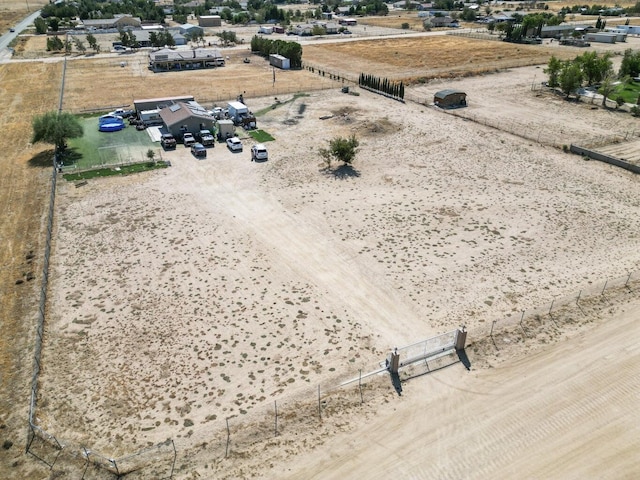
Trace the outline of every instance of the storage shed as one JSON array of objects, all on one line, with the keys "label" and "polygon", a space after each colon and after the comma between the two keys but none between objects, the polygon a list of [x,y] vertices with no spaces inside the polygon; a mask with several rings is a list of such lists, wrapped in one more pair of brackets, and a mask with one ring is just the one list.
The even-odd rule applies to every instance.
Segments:
[{"label": "storage shed", "polygon": [[270,65],[277,67],[284,70],[290,69],[290,60],[287,58],[281,55],[277,54],[270,54],[269,57]]},{"label": "storage shed", "polygon": [[219,27],[222,25],[221,20],[221,16],[217,15],[198,16],[198,23],[200,27]]},{"label": "storage shed", "polygon": [[449,89],[445,89],[437,92],[434,96],[434,104],[442,108],[453,108],[462,107],[467,105],[466,98],[466,93],[459,90]]}]

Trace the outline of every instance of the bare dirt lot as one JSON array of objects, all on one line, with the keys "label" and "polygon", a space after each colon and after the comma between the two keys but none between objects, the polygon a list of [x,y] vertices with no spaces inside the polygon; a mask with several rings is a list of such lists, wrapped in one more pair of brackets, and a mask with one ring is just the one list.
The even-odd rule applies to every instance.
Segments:
[{"label": "bare dirt lot", "polygon": [[[58,191],[54,260],[37,422],[64,441],[118,457],[172,437],[178,450],[175,478],[385,478],[400,471],[417,478],[548,473],[557,478],[585,471],[625,477],[637,472],[638,424],[637,287],[601,300],[600,308],[583,312],[576,308],[542,324],[545,334],[526,336],[502,325],[496,338],[498,350],[485,339],[492,321],[575,295],[584,287],[639,270],[637,176],[600,163],[591,162],[481,124],[500,116],[512,131],[551,128],[560,142],[638,129],[637,118],[567,102],[530,89],[538,74],[530,67],[482,77],[412,87],[411,93],[428,99],[438,89],[459,85],[471,95],[467,121],[417,103],[400,104],[362,91],[359,96],[310,89],[308,98],[277,93],[282,103],[259,117],[259,125],[274,136],[268,163],[250,163],[247,137],[243,154],[232,154],[219,144],[205,160],[196,160],[183,149],[168,153],[172,168],[142,175],[93,181],[81,188],[62,182]],[[40,158],[24,137],[22,143],[3,140],[7,157],[3,205],[17,209],[16,222],[3,222],[3,238],[12,238],[4,261],[3,314],[1,440],[13,443],[0,451],[0,467],[7,478],[76,478],[85,463],[57,465],[53,473],[23,453],[30,367],[30,319],[37,297],[33,283],[16,284],[30,248],[39,253],[48,169],[33,177]],[[243,72],[241,65],[209,72],[204,80],[189,78],[188,93],[167,88],[177,76],[155,77],[144,72],[142,55],[120,67],[120,57],[71,61],[66,108],[75,111],[129,103],[131,97],[189,93],[205,99],[223,81],[229,98],[250,85],[251,75],[235,81],[224,74]],[[324,400],[320,423],[311,408],[318,384],[324,390],[376,367],[389,349],[464,325],[470,330],[471,374],[458,365],[406,383],[399,397],[384,376],[367,381],[364,406],[353,407],[355,390]],[[23,111],[42,112],[56,106],[55,84],[28,83],[27,78],[58,78],[60,63],[30,62],[0,66],[6,125],[14,125],[16,139],[29,128]],[[362,143],[354,167],[325,169],[317,150],[335,135],[353,135]],[[274,407],[275,400],[283,413],[280,437],[254,443],[249,439],[260,416]],[[247,100],[254,111],[274,105],[273,91]],[[225,459],[225,418],[231,418],[233,435],[230,455]],[[320,77],[298,71],[297,82]],[[259,74],[268,89],[269,68]],[[155,478],[144,468],[136,478]],[[368,58],[351,65],[356,74]],[[308,417],[294,426],[291,417]]]},{"label": "bare dirt lot", "polygon": [[[256,411],[348,377],[381,361],[386,350],[466,324],[470,331],[486,331],[487,322],[577,292],[584,285],[638,269],[636,177],[629,173],[534,144],[424,107],[389,101],[362,91],[359,97],[331,91],[303,96],[260,117],[260,125],[277,139],[269,145],[271,160],[257,164],[249,161],[248,151],[234,155],[219,144],[205,160],[195,160],[184,148],[167,154],[173,166],[164,172],[93,182],[79,189],[70,184],[60,186],[49,338],[39,417],[45,429],[116,457],[171,436],[185,456],[224,431],[224,418],[232,417],[236,422]],[[337,134],[358,136],[362,146],[353,170],[325,171],[316,149]],[[514,90],[511,72],[475,80],[495,87],[511,85],[513,97],[546,104],[525,85]],[[578,105],[564,109],[564,124],[592,110]],[[593,111],[594,125],[609,112]],[[270,475],[254,469],[250,476]],[[241,472],[241,459],[231,467]]]}]

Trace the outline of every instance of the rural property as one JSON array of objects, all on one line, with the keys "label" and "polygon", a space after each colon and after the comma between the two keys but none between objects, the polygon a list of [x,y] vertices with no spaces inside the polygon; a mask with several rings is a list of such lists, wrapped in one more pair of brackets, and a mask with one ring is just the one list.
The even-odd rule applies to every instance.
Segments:
[{"label": "rural property", "polygon": [[[569,100],[544,85],[549,56],[571,59],[584,50],[545,40],[541,45],[518,45],[484,38],[409,30],[358,17],[350,35],[314,40],[302,38],[304,68],[278,71],[247,47],[256,28],[230,26],[245,43],[223,48],[225,67],[156,73],[147,68],[149,51],[108,52],[92,55],[46,53],[42,36],[21,34],[14,56],[0,63],[0,98],[4,99],[0,202],[2,209],[0,366],[0,478],[238,479],[413,478],[632,478],[640,469],[640,386],[640,296],[640,176],[631,170],[571,152],[571,145],[640,165],[640,120],[623,108],[603,107],[598,97]],[[235,130],[244,150],[235,153],[219,140],[199,158],[180,142],[165,150],[147,129],[97,133],[97,117],[141,99],[190,96],[208,109],[226,106],[241,94],[265,138],[238,126]],[[78,115],[96,146],[111,134],[98,158],[112,164],[151,151],[169,166],[139,173],[74,180],[64,178],[76,167],[53,168],[51,145],[30,144],[31,116],[59,108]],[[381,95],[357,84],[363,71],[405,84],[404,102]],[[359,140],[353,163],[327,162],[321,151],[336,137]],[[434,107],[434,94],[448,90],[465,93],[466,107],[448,110]],[[596,45],[594,51],[610,52],[616,69],[626,48],[640,49],[640,38],[630,35],[624,44]],[[401,366],[396,374],[387,368],[397,348],[401,362],[416,351],[420,361]],[[269,160],[252,162],[251,146],[264,142]],[[450,349],[456,331],[467,334],[464,350]],[[37,395],[33,398],[33,372],[38,370]]]}]

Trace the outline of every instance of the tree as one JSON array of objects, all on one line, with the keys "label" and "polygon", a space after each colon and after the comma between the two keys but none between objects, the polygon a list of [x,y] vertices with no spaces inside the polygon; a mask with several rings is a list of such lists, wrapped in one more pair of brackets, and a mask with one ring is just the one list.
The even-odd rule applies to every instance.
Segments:
[{"label": "tree", "polygon": [[53,36],[55,37],[51,37],[47,38],[46,47],[47,51],[59,51],[63,49],[64,45],[63,41],[57,36]]},{"label": "tree", "polygon": [[56,17],[51,17],[48,22],[49,26],[49,29],[50,27],[52,31],[57,32],[59,28],[59,19]]},{"label": "tree", "polygon": [[580,65],[587,84],[590,86],[595,83],[599,83],[612,71],[612,64],[609,53],[602,56],[598,56],[597,52],[588,52],[575,58]]},{"label": "tree", "polygon": [[560,88],[567,98],[581,86],[583,78],[583,73],[578,63],[574,62],[565,62],[559,76]]},{"label": "tree", "polygon": [[37,17],[34,22],[35,29],[37,34],[45,34],[47,31],[47,22],[41,17]]},{"label": "tree", "polygon": [[615,90],[614,79],[613,75],[610,74],[603,79],[600,89],[598,91],[603,97],[602,102],[602,106],[606,107],[606,103],[607,99]]},{"label": "tree", "polygon": [[325,159],[327,166],[330,166],[332,160],[336,160],[341,161],[345,164],[351,164],[355,157],[359,143],[353,134],[350,138],[337,137],[329,141],[329,148],[321,148],[319,152],[321,156]]},{"label": "tree", "polygon": [[555,88],[560,85],[559,80],[560,73],[563,65],[561,60],[556,57],[552,55],[548,63],[548,68],[542,71],[550,76],[548,82],[549,87]]},{"label": "tree", "polygon": [[96,37],[92,34],[90,33],[86,35],[86,39],[88,43],[90,48],[94,50],[97,54],[100,50],[100,46],[98,45]]},{"label": "tree", "polygon": [[77,138],[83,135],[83,128],[74,115],[66,112],[59,112],[52,111],[44,114],[35,116],[32,121],[33,134],[31,142],[34,143],[41,142],[54,144],[57,151],[63,151],[66,147],[66,140],[72,138]]},{"label": "tree", "polygon": [[80,38],[76,37],[74,37],[73,40],[74,45],[79,52],[83,54],[86,52],[86,47]]}]

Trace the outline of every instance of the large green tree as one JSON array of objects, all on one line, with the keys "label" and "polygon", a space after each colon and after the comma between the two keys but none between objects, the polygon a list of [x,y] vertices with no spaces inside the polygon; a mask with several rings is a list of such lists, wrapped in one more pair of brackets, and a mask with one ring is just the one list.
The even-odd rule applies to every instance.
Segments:
[{"label": "large green tree", "polygon": [[548,82],[548,86],[554,88],[560,85],[559,79],[560,73],[562,69],[563,63],[560,59],[552,55],[548,63],[547,68],[542,72],[548,74],[549,78]]},{"label": "large green tree", "polygon": [[80,137],[84,134],[82,126],[74,115],[66,112],[61,112],[51,111],[40,115],[35,116],[32,121],[33,134],[32,139],[32,143],[42,142],[55,145],[57,151],[63,151],[66,147],[66,140]]},{"label": "large green tree", "polygon": [[579,64],[575,62],[565,62],[559,76],[560,87],[563,93],[568,97],[578,89],[582,84],[583,78],[583,74]]}]

